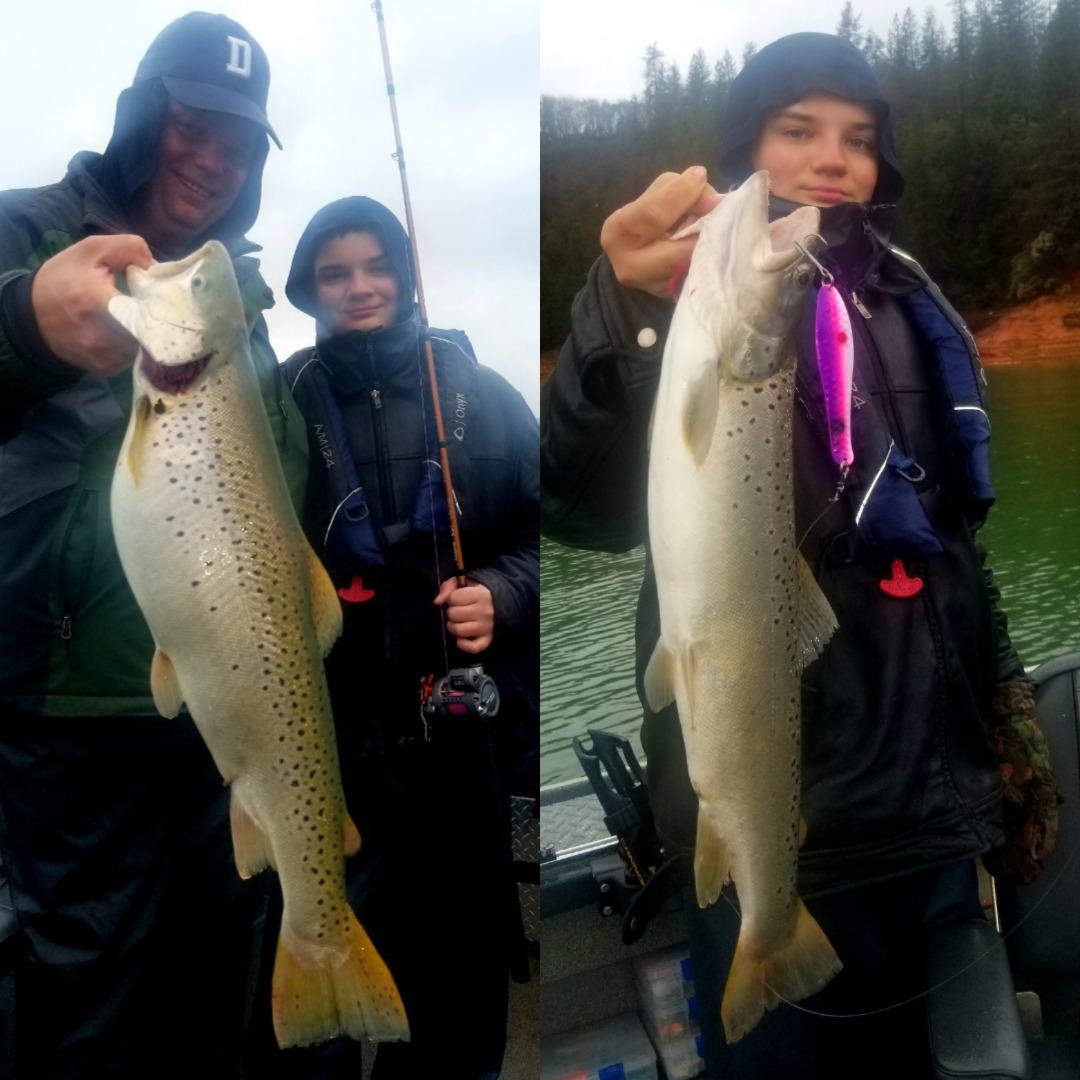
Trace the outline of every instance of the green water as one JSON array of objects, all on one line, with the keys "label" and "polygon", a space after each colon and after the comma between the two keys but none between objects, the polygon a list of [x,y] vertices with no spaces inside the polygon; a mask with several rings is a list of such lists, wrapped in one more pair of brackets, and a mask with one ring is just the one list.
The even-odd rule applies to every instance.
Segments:
[{"label": "green water", "polygon": [[1043,364],[989,369],[988,409],[992,423],[991,453],[998,500],[982,533],[1002,595],[1002,606],[1009,617],[1010,636],[1029,667],[1064,652],[1080,649],[1080,364]]},{"label": "green water", "polygon": [[[988,407],[993,427],[991,453],[998,501],[981,536],[988,548],[1014,643],[1028,666],[1080,647],[1080,365],[1043,363],[988,369]],[[640,755],[637,733],[641,712],[634,689],[633,618],[643,559],[642,550],[617,556],[569,549],[545,539],[542,544],[541,667],[541,771],[543,784],[582,775],[570,746],[571,738],[593,725],[632,737]]]}]

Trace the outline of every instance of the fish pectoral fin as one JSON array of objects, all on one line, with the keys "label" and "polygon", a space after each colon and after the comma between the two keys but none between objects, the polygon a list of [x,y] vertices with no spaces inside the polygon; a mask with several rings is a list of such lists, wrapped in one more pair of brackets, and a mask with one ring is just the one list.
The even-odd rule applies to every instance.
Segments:
[{"label": "fish pectoral fin", "polygon": [[345,813],[343,827],[343,852],[346,857],[350,857],[356,854],[359,850],[361,846],[361,838],[358,830],[355,824],[349,815]]},{"label": "fish pectoral fin", "polygon": [[700,804],[699,809],[697,835],[694,858],[694,869],[697,899],[700,908],[704,909],[717,900],[723,887],[731,878],[731,857],[727,846],[717,826],[706,810],[705,804]]},{"label": "fish pectoral fin", "polygon": [[753,931],[744,920],[729,973],[721,1006],[721,1015],[728,1043],[737,1042],[756,1025],[767,1009],[772,1009],[781,1001],[799,1001],[820,990],[843,967],[826,935],[799,898],[797,902],[793,934],[785,945],[762,956],[762,950],[752,942]]},{"label": "fish pectoral fin", "polygon": [[696,464],[701,467],[707,457],[712,443],[719,407],[719,396],[721,381],[720,361],[718,356],[702,366],[700,372],[689,381],[685,389],[685,403],[683,413],[683,435],[684,441]]},{"label": "fish pectoral fin", "polygon": [[273,1024],[279,1047],[303,1046],[346,1035],[356,1040],[370,1039],[381,1042],[409,1041],[410,1033],[408,1020],[394,978],[354,914],[345,906],[347,955],[338,962],[326,962],[326,948],[312,949],[283,921],[273,972],[272,997]]},{"label": "fish pectoral fin", "polygon": [[646,698],[652,712],[657,713],[675,701],[674,679],[675,671],[675,660],[674,655],[661,638],[657,642],[645,672],[643,681]]},{"label": "fish pectoral fin", "polygon": [[184,695],[175,669],[169,656],[160,647],[155,650],[151,668],[151,689],[155,705],[162,717],[173,718],[178,715],[184,702]]},{"label": "fish pectoral fin", "polygon": [[327,656],[340,635],[342,630],[342,609],[338,594],[330,578],[314,550],[308,544],[307,551],[312,603],[312,613],[316,635],[323,657]]},{"label": "fish pectoral fin", "polygon": [[821,653],[837,627],[836,616],[801,552],[796,556],[795,589],[798,616],[797,629],[797,659],[800,672]]},{"label": "fish pectoral fin", "polygon": [[267,868],[276,868],[272,850],[268,836],[258,824],[243,803],[235,784],[230,788],[230,817],[234,854],[237,870],[241,878],[247,879]]},{"label": "fish pectoral fin", "polygon": [[148,397],[142,395],[134,405],[134,422],[130,438],[127,444],[125,463],[131,475],[134,488],[139,488],[142,453],[146,439],[148,422],[151,409],[151,405]]}]

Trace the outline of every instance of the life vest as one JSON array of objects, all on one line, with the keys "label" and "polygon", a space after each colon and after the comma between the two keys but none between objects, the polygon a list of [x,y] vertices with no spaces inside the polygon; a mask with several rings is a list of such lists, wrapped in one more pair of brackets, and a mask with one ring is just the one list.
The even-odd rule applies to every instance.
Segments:
[{"label": "life vest", "polygon": [[[922,284],[896,297],[927,344],[932,379],[945,404],[944,467],[949,478],[949,491],[969,520],[981,523],[995,498],[990,475],[989,452],[990,425],[984,406],[982,390],[985,380],[976,344],[962,320],[914,260],[893,246],[889,250]],[[942,551],[928,513],[926,501],[915,489],[923,474],[919,465],[895,444],[884,418],[871,406],[859,410],[858,433],[863,468],[850,478],[846,493],[852,507],[860,544],[875,555],[887,558],[927,555]]]}]

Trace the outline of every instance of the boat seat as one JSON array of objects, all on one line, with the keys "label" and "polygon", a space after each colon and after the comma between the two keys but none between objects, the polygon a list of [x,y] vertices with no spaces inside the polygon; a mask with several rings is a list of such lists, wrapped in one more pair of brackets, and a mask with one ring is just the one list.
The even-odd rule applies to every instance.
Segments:
[{"label": "boat seat", "polygon": [[938,929],[930,940],[926,986],[932,988],[926,999],[928,1039],[933,1076],[939,1080],[959,1080],[972,1077],[981,1080],[1036,1080],[1005,947],[999,934],[986,918],[978,918]]},{"label": "boat seat", "polygon": [[1080,805],[1080,652],[1072,652],[1040,665],[1032,674],[1039,720],[1049,744],[1059,791],[1063,799],[1059,808],[1059,831],[1055,849],[1039,877],[1029,885],[996,884],[996,900],[1017,989],[1026,1000],[1025,1018],[1035,1080],[1076,1080],[1080,1075]]}]

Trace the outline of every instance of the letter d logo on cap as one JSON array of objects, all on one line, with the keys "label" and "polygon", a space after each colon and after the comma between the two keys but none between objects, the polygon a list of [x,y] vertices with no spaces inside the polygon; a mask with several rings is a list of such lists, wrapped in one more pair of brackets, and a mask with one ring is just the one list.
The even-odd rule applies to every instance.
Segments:
[{"label": "letter d logo on cap", "polygon": [[251,42],[228,35],[227,39],[231,47],[230,60],[225,69],[229,72],[247,78],[251,77]]}]

